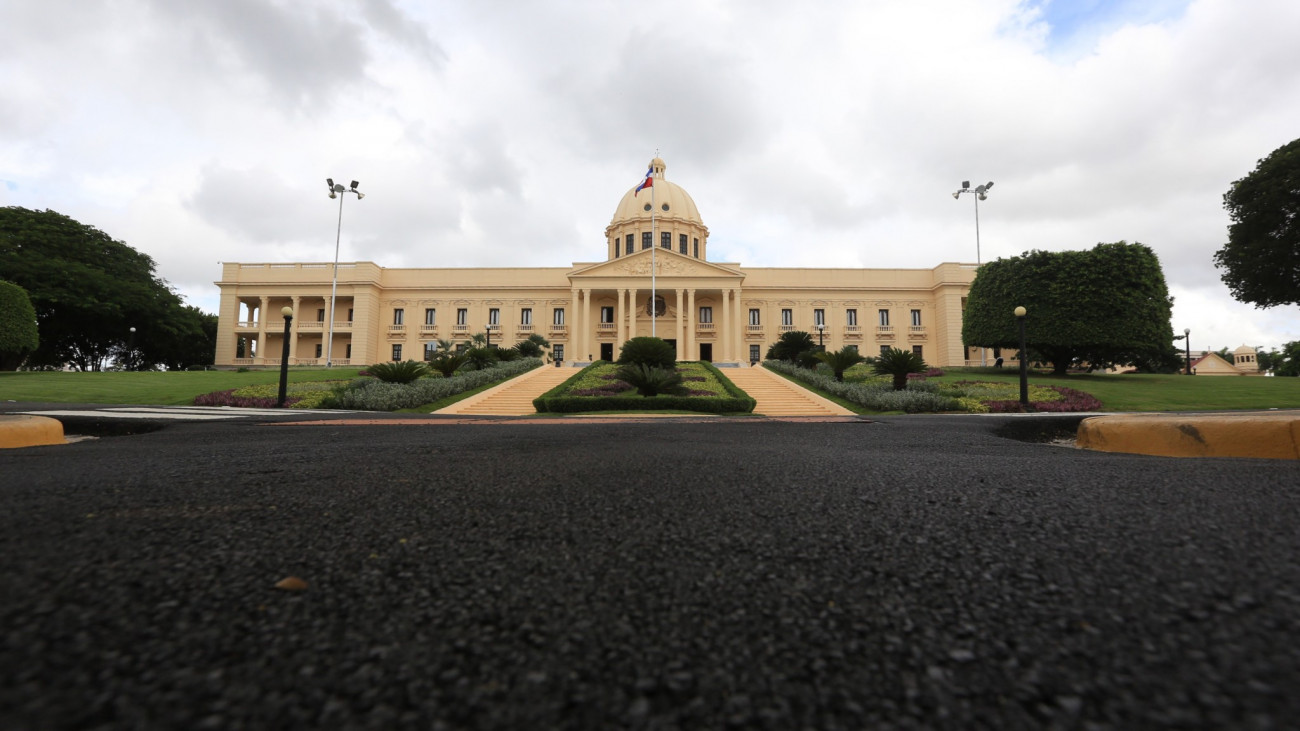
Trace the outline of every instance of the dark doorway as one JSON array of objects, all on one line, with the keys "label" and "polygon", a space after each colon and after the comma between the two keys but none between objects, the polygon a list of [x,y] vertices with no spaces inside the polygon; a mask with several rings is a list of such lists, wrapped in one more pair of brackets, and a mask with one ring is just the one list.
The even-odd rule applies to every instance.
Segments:
[{"label": "dark doorway", "polygon": [[614,359],[613,351],[614,345],[613,343],[602,343],[599,345],[600,349],[600,359],[611,363]]},{"label": "dark doorway", "polygon": [[712,343],[700,343],[700,360],[702,361],[711,363],[713,359],[712,354]]}]

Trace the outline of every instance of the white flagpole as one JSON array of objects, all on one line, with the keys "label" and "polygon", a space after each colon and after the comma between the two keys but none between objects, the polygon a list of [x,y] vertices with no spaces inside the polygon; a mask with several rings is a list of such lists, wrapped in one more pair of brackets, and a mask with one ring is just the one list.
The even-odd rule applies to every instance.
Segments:
[{"label": "white flagpole", "polygon": [[650,307],[652,314],[652,337],[657,337],[656,331],[657,315],[656,274],[656,250],[658,246],[656,227],[655,187],[657,187],[653,182],[653,166],[651,166],[652,210],[652,265],[651,269],[652,289],[652,294],[650,303]]}]

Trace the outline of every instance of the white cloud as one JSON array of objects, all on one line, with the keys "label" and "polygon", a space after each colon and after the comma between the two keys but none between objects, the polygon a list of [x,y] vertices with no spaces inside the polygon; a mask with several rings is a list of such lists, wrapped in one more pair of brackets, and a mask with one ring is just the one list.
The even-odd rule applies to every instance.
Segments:
[{"label": "white cloud", "polygon": [[0,22],[0,204],[53,209],[95,225],[156,258],[161,273],[196,304],[215,309],[217,261],[330,260],[339,210],[324,192],[324,178],[361,181],[366,200],[345,199],[341,255],[391,266],[562,266],[603,256],[603,229],[619,199],[658,149],[672,179],[691,192],[711,230],[711,255],[753,266],[927,266],[975,259],[973,203],[949,197],[963,179],[997,184],[980,209],[982,259],[1036,249],[1078,249],[1113,240],[1141,241],[1157,250],[1176,298],[1174,328],[1193,327],[1197,345],[1276,344],[1297,339],[1295,307],[1261,312],[1231,300],[1210,259],[1227,235],[1221,194],[1266,154],[1293,138],[1300,111],[1300,47],[1291,36],[1300,23],[1300,6],[1290,0],[1086,3],[1030,0],[791,3],[677,0],[644,7],[571,0],[544,3],[261,0],[126,0],[110,5],[51,1],[5,4]]}]

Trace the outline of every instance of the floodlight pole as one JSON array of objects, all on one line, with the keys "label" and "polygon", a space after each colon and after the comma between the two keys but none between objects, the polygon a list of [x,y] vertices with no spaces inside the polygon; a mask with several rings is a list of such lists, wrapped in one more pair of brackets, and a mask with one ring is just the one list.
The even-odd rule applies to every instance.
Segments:
[{"label": "floodlight pole", "polygon": [[332,367],[332,340],[334,329],[337,283],[337,273],[341,234],[341,224],[344,193],[355,193],[359,201],[365,196],[357,190],[358,182],[352,180],[350,190],[339,184],[335,184],[331,178],[327,178],[330,198],[339,197],[339,206],[338,221],[336,233],[336,244],[333,269],[331,293],[329,312],[329,324],[325,356],[326,356],[326,367]]},{"label": "floodlight pole", "polygon": [[[975,226],[977,250],[977,268],[982,265],[978,208],[979,201],[987,198],[987,192],[995,185],[992,181],[971,189],[969,181],[962,181],[962,188],[952,194],[955,199],[959,199],[963,193],[969,193],[974,195],[975,205]],[[986,366],[986,349],[981,346],[981,367]]]}]

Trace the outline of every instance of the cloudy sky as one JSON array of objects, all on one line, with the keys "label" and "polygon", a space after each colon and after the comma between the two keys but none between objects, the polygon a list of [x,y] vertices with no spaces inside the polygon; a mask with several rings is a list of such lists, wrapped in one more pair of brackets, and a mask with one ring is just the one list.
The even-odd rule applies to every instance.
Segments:
[{"label": "cloudy sky", "polygon": [[667,177],[690,191],[710,229],[710,257],[751,266],[916,267],[976,259],[974,198],[952,199],[962,180],[997,183],[979,210],[983,261],[1036,249],[1082,249],[1103,241],[1141,241],[1159,253],[1175,301],[1173,328],[1193,330],[1193,347],[1275,346],[1300,338],[1297,307],[1258,310],[1232,300],[1211,259],[1227,237],[1221,194],[1265,155],[1300,135],[1300,4],[1292,0],[695,0],[648,2],[581,0],[115,0],[0,0],[0,204],[60,211],[145,251],[189,302],[215,313],[220,261],[330,261],[339,211],[323,182],[359,180],[367,198],[344,203],[341,258],[395,267],[566,265],[604,258],[603,230],[622,194],[636,183],[656,150],[668,162]]}]

